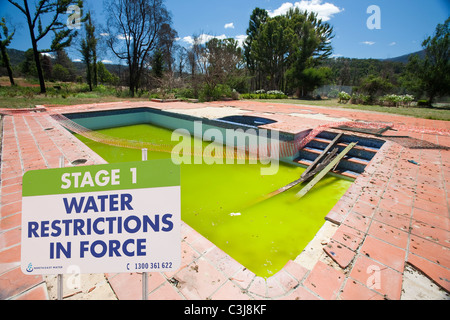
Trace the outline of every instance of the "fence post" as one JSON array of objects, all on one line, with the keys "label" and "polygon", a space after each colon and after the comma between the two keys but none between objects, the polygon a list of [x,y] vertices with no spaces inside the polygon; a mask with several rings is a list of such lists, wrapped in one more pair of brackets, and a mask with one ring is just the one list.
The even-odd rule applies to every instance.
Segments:
[{"label": "fence post", "polygon": [[[142,275],[142,300],[148,300],[148,274],[147,272],[143,272]],[[143,150],[142,148],[142,161],[147,161],[148,157],[148,149],[144,148]]]},{"label": "fence post", "polygon": [[[59,300],[63,300],[63,274],[58,274],[57,277],[57,299]],[[61,156],[59,160],[59,166],[60,168],[64,168],[65,164],[64,163],[64,156]]]}]

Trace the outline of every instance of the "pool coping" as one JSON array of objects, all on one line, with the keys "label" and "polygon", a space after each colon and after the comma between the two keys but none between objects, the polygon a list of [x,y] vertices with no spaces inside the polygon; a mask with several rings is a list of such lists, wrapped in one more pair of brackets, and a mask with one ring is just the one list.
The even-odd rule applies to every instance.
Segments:
[{"label": "pool coping", "polygon": [[[419,170],[412,164],[406,163],[401,154],[413,155],[417,153],[388,141],[362,176],[357,179],[344,196],[329,213],[324,227],[333,221],[336,231],[320,240],[320,257],[314,265],[306,267],[300,257],[290,262],[277,274],[266,280],[255,276],[187,225],[183,223],[183,267],[175,273],[159,274],[150,274],[149,298],[156,299],[345,299],[356,297],[364,297],[372,299],[401,299],[402,276],[406,263],[413,265],[448,291],[448,281],[442,279],[449,279],[449,266],[445,253],[448,243],[442,244],[429,238],[429,226],[443,230],[448,239],[448,202],[449,178],[444,170],[448,163],[448,151],[439,151],[441,178],[445,195],[444,200],[437,198],[430,202],[439,206],[430,205],[425,211],[437,217],[442,217],[436,211],[446,207],[447,213],[444,220],[436,218],[435,225],[428,224],[419,232],[413,232],[418,220],[413,219],[416,197],[407,192],[395,192],[393,200],[389,193],[392,175],[389,169],[393,164],[399,164],[418,178]],[[139,277],[135,274],[107,274],[106,278],[118,299],[139,299]],[[93,152],[76,143],[67,131],[58,129],[44,132],[56,145],[68,140],[82,150],[89,159],[89,164],[106,162]],[[48,117],[48,113],[40,111],[39,115],[23,113],[10,117],[26,123],[31,134],[33,130],[27,121],[42,121],[36,129],[36,134],[49,124],[56,126]],[[10,204],[3,200],[10,197],[4,191],[7,174],[3,165],[8,161],[18,161],[7,156],[2,163],[2,208],[16,206],[16,212],[1,216],[0,223],[14,219],[21,213],[16,201]],[[135,107],[143,103],[115,103],[105,105],[52,108],[52,112],[89,110],[109,108]],[[14,288],[9,291],[13,294],[5,298],[22,298],[38,288],[41,292],[45,281],[37,279],[31,288]],[[382,283],[380,289],[367,284],[373,275],[365,272],[372,266],[379,267],[382,274],[381,280],[389,283]],[[12,277],[27,278],[16,272],[17,262],[10,262],[5,271],[0,268],[0,288],[2,279]],[[185,104],[169,105],[146,103],[154,108],[198,108],[202,105]],[[407,236],[407,240],[386,238],[375,226]],[[8,139],[16,138],[17,150],[25,150],[17,136],[17,128],[12,134],[9,122],[5,132]],[[20,246],[20,242],[0,249],[0,263],[5,268],[3,256]],[[11,234],[17,234],[19,226],[8,229],[0,228],[0,237],[6,238]],[[379,214],[388,210],[397,217],[388,222],[380,218]],[[409,224],[406,229],[398,223],[405,216],[409,206]],[[41,166],[56,167],[56,161],[50,156]],[[424,248],[433,248],[434,258],[421,249],[413,249],[419,244]],[[38,147],[38,159],[46,156],[44,148]],[[21,168],[34,165],[25,159],[21,159]],[[378,249],[378,246],[396,258],[385,257]],[[79,157],[78,153],[71,153],[63,147],[68,157]],[[17,174],[16,183],[6,186],[9,190],[14,186],[19,189]],[[424,210],[424,203],[416,209]],[[434,136],[433,140],[439,142],[438,136]],[[426,156],[419,151],[419,158]],[[264,110],[252,110],[256,114]],[[447,138],[442,138],[449,145]],[[435,249],[440,246],[445,249]],[[394,205],[389,207],[386,203]]]}]

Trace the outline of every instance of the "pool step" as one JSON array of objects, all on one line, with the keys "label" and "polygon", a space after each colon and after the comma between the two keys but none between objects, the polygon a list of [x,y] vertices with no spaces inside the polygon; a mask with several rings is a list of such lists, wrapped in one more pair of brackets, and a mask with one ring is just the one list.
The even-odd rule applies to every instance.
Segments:
[{"label": "pool step", "polygon": [[[374,139],[344,134],[340,138],[336,146],[338,148],[338,152],[342,152],[350,143],[356,142],[358,143],[342,160],[336,168],[331,172],[355,179],[362,173],[384,143],[384,141],[379,139]],[[295,158],[294,162],[304,166],[310,166],[315,160],[328,146],[336,137],[337,133],[333,132],[323,131],[307,144],[303,149],[299,150],[298,156]]]},{"label": "pool step", "polygon": [[[362,159],[368,160],[370,161],[378,151],[380,149],[377,149],[360,145],[356,145],[349,153],[349,156]],[[324,150],[332,141],[328,139],[318,138],[314,138],[306,147],[319,150]],[[336,145],[340,151],[344,150],[348,145],[350,143],[344,142],[340,142]]]}]

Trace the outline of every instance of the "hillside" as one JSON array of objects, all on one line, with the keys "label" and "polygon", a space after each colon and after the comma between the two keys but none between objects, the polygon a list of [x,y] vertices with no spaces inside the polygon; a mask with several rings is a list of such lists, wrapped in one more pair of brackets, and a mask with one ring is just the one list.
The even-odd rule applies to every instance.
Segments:
[{"label": "hillside", "polygon": [[7,52],[9,56],[11,64],[14,67],[18,65],[25,60],[25,52],[20,50],[12,49],[7,49]]},{"label": "hillside", "polygon": [[[23,51],[15,49],[9,49],[8,47],[7,51],[11,62],[12,67],[14,68],[18,67],[21,63],[25,61],[25,51]],[[110,72],[115,74],[119,74],[123,71],[125,67],[117,64],[105,64],[106,69]],[[79,76],[85,72],[85,67],[84,63],[80,62],[73,62],[76,72]]]},{"label": "hillside", "polygon": [[397,62],[406,63],[409,61],[409,57],[413,55],[419,55],[419,56],[422,60],[425,56],[426,52],[426,50],[422,50],[420,51],[404,55],[397,57],[387,59],[383,59],[381,60],[386,61]]}]

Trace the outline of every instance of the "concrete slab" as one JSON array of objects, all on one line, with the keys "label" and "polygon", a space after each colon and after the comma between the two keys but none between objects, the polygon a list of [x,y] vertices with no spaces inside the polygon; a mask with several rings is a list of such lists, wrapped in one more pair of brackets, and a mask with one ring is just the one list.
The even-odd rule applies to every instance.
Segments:
[{"label": "concrete slab", "polygon": [[440,288],[432,281],[422,273],[410,265],[406,265],[403,275],[403,282],[401,300],[450,300],[450,294],[446,292]]}]

